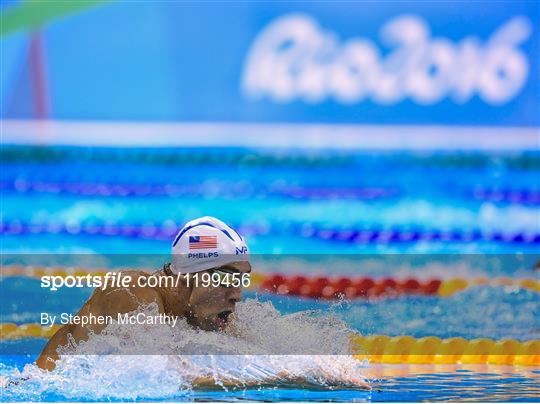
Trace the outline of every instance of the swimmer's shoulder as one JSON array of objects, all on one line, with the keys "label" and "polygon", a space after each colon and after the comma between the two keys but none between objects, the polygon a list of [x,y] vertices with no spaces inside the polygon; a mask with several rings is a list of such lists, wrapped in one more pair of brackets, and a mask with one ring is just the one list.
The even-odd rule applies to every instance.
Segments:
[{"label": "swimmer's shoulder", "polygon": [[119,286],[96,288],[90,298],[89,302],[94,309],[99,308],[101,313],[114,312],[127,312],[135,310],[142,304],[157,303],[160,310],[164,307],[162,295],[154,288],[141,286],[137,279],[151,277],[153,274],[144,271],[126,270],[120,272],[121,277],[130,277],[130,283],[126,286]]},{"label": "swimmer's shoulder", "polygon": [[155,274],[156,273],[151,273],[146,271],[134,270],[123,270],[118,272],[121,277],[130,277],[131,281],[131,287],[138,287],[137,280],[139,278],[147,278]]}]

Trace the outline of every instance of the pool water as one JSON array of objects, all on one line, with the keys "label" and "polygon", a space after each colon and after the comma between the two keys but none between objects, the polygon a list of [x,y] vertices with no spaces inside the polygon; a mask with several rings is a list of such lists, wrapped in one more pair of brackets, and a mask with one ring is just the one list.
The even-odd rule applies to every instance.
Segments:
[{"label": "pool water", "polygon": [[[445,367],[433,368],[428,365],[420,366],[413,370],[406,366],[394,365],[385,365],[388,374],[381,376],[382,371],[376,368],[370,382],[372,391],[316,389],[283,387],[242,389],[236,391],[212,390],[191,390],[183,391],[176,385],[168,385],[162,380],[153,380],[154,386],[145,386],[145,392],[133,385],[118,386],[110,383],[103,388],[89,387],[78,391],[64,381],[56,385],[51,384],[28,383],[6,389],[1,401],[114,401],[130,400],[159,401],[260,401],[268,402],[285,401],[345,402],[432,401],[507,401],[538,402],[540,374],[538,370],[521,369],[493,366],[486,368],[469,369]],[[16,358],[6,358],[0,368],[0,374],[12,373],[15,367],[21,368],[25,360]],[[149,398],[148,391],[155,393]],[[176,387],[176,393],[169,392]],[[118,395],[119,390],[125,395]]]},{"label": "pool water", "polygon": [[[52,150],[5,146],[3,150],[4,163],[0,178],[3,195],[3,221],[5,226],[16,221],[21,225],[69,225],[71,232],[47,231],[12,235],[6,230],[3,238],[4,250],[11,252],[61,252],[168,253],[170,236],[159,240],[152,238],[106,237],[84,231],[85,227],[163,225],[175,228],[193,217],[212,215],[247,231],[252,252],[286,254],[299,253],[432,252],[489,253],[536,252],[539,242],[497,242],[486,238],[471,242],[389,243],[366,243],[362,245],[303,236],[297,227],[311,225],[326,229],[364,229],[469,232],[474,231],[534,235],[539,233],[540,188],[538,174],[540,157],[535,153],[485,155],[481,153],[460,154],[444,153],[421,154],[401,153],[274,152],[237,149],[157,149],[153,151],[85,148],[56,148]],[[20,243],[22,235],[28,242]]]},{"label": "pool water", "polygon": [[[537,153],[395,153],[276,151],[237,149],[157,149],[41,148],[4,146],[0,184],[2,191],[2,250],[4,254],[168,254],[174,233],[187,219],[212,214],[244,231],[252,253],[296,257],[300,254],[419,254],[427,257],[475,254],[517,257],[522,264],[489,268],[471,264],[437,264],[415,268],[392,264],[358,273],[358,267],[294,265],[283,272],[350,276],[485,277],[539,278],[532,268],[539,255],[540,213],[540,158]],[[163,359],[132,356],[85,360],[72,358],[49,375],[40,374],[32,364],[46,341],[40,338],[1,341],[0,378],[21,381],[2,390],[0,401],[111,401],[134,400],[161,401],[250,400],[273,401],[539,401],[539,368],[486,366],[410,366],[339,362],[339,366],[359,372],[369,379],[373,391],[313,389],[279,385],[234,391],[194,389],[175,372],[163,374]],[[479,285],[452,296],[405,296],[385,299],[332,302],[248,292],[246,298],[270,304],[284,316],[301,311],[333,316],[359,334],[399,335],[530,340],[540,338],[540,302],[536,291],[509,286]],[[39,287],[39,280],[4,275],[0,281],[2,295],[1,322],[39,323],[39,312],[75,312],[89,295],[90,289],[62,289],[53,295]],[[282,359],[282,365],[310,371],[315,359],[306,356]],[[363,240],[331,236],[341,231],[375,234]],[[108,371],[122,360],[124,371]],[[417,235],[405,242],[398,236],[407,233]],[[397,236],[384,238],[385,231]],[[268,271],[264,265],[254,270]]]}]

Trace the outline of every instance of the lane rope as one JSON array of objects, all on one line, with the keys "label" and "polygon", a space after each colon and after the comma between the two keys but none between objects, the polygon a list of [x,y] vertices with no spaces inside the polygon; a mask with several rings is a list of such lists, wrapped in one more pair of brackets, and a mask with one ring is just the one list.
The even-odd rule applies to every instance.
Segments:
[{"label": "lane rope", "polygon": [[540,191],[528,190],[499,189],[495,188],[491,189],[478,187],[471,194],[473,198],[480,201],[499,202],[504,202],[520,204],[534,204],[532,205],[540,204]]},{"label": "lane rope", "polygon": [[[479,230],[452,230],[444,231],[440,230],[360,229],[339,230],[322,228],[308,224],[301,225],[285,223],[281,226],[273,229],[269,226],[235,226],[241,233],[247,236],[262,235],[287,231],[291,234],[306,238],[311,238],[329,241],[353,244],[388,244],[430,242],[487,242],[529,244],[540,244],[540,233],[526,232],[486,232]],[[81,224],[77,223],[66,224],[62,223],[27,223],[16,220],[9,221],[3,220],[0,224],[0,231],[6,235],[50,234],[85,235],[111,236],[172,241],[179,227],[174,221],[167,221],[163,223],[149,222],[144,224],[90,223]]]},{"label": "lane rope", "polygon": [[[245,149],[233,150],[222,148],[213,151],[190,148],[159,149],[151,152],[142,148],[136,149],[88,147],[21,146],[7,145],[0,152],[1,160],[6,163],[30,162],[45,163],[75,162],[79,164],[98,163],[162,165],[222,165],[253,166],[338,166],[342,165],[359,166],[366,160],[366,153],[298,153],[266,152],[259,150]],[[425,155],[421,154],[395,154],[378,157],[388,164],[425,167],[456,168],[472,168],[481,169],[493,167],[502,167],[510,169],[531,170],[540,169],[540,159],[537,153],[509,154],[487,155],[483,153],[445,153]]]},{"label": "lane rope", "polygon": [[[461,278],[440,279],[434,278],[424,280],[411,277],[402,279],[391,277],[380,278],[366,277],[334,277],[274,274],[252,273],[250,289],[254,290],[282,295],[291,295],[309,298],[333,300],[338,299],[354,299],[384,297],[393,297],[403,295],[416,295],[448,297],[473,286],[503,286],[526,289],[540,293],[540,281],[533,279],[514,279],[507,277],[502,277],[490,279],[485,277],[471,279]],[[78,267],[56,267],[9,265],[2,267],[1,273],[3,277],[23,276],[33,278],[39,278],[45,275],[51,275],[63,277],[70,276],[102,276],[115,269],[94,269]]]},{"label": "lane rope", "polygon": [[143,149],[103,148],[81,147],[72,148],[68,147],[51,147],[5,146],[0,152],[3,163],[23,163],[34,162],[47,164],[64,162],[82,164],[97,163],[128,164],[163,165],[169,166],[180,165],[191,165],[198,166],[202,165],[265,166],[288,166],[297,167],[328,166],[335,167],[354,164],[357,156],[340,153],[329,154],[315,153],[279,153],[265,152],[246,149],[242,150],[229,150],[223,148],[213,151],[190,148],[159,149],[153,152]]},{"label": "lane rope", "polygon": [[540,243],[540,233],[514,232],[484,232],[477,229],[468,231],[456,230],[443,231],[439,230],[424,230],[420,231],[416,230],[407,231],[395,229],[382,230],[374,229],[362,229],[338,230],[313,227],[308,225],[304,225],[301,233],[303,237],[334,241],[353,244],[367,244],[372,243],[383,244],[404,243],[427,242],[476,242],[480,241],[487,242],[513,243],[528,244],[536,244]]},{"label": "lane rope", "polygon": [[[417,338],[410,336],[395,336],[375,335],[369,336],[351,335],[352,352],[358,360],[368,360],[373,363],[398,364],[479,364],[529,366],[540,366],[540,340],[532,340],[523,342],[513,339],[494,340],[486,338],[469,340],[459,337],[443,339],[432,336]],[[35,323],[18,324],[12,323],[0,323],[0,340],[13,340],[27,338],[50,338],[62,325],[45,326]]]},{"label": "lane rope", "polygon": [[484,278],[469,279],[463,278],[437,279],[433,278],[425,280],[413,278],[398,279],[391,277],[387,277],[379,279],[370,277],[359,277],[351,278],[347,277],[331,278],[322,276],[316,277],[308,277],[300,275],[290,276],[276,274],[262,276],[259,286],[259,290],[284,295],[292,295],[320,299],[351,299],[381,297],[393,297],[401,295],[418,295],[448,297],[473,286],[485,285],[494,286],[508,286],[532,290],[540,294],[540,281],[532,279],[513,279],[506,277],[492,279]]},{"label": "lane rope", "polygon": [[218,196],[241,198],[245,198],[257,196],[278,196],[299,199],[353,199],[370,200],[398,196],[398,190],[389,188],[342,188],[320,187],[279,186],[259,187],[247,186],[243,183],[235,184],[226,183],[218,184],[214,183],[210,186],[202,184],[187,185],[171,184],[123,184],[67,182],[39,181],[30,181],[19,179],[14,181],[0,181],[0,189],[23,194],[32,192],[57,194],[61,193],[88,196],[95,196],[106,197],[110,196],[121,197],[131,196],[136,197],[163,196],[173,197],[184,196]]},{"label": "lane rope", "polygon": [[[347,199],[370,200],[399,196],[398,190],[390,188],[353,188],[285,186],[277,186],[255,187],[251,185],[247,186],[242,183],[214,183],[210,186],[202,184],[185,185],[177,184],[115,183],[77,182],[29,180],[19,178],[12,181],[0,181],[0,190],[24,194],[29,193],[67,194],[74,195],[108,197],[154,197],[165,196],[169,197],[192,196],[198,196],[246,198],[257,196],[263,196],[267,197],[278,196],[299,199]],[[517,204],[540,204],[540,191],[528,190],[520,190],[476,187],[473,191],[466,191],[465,195],[479,201],[502,202]]]},{"label": "lane rope", "polygon": [[417,338],[409,336],[401,336],[391,337],[383,335],[376,335],[372,336],[352,336],[353,350],[359,360],[366,359],[374,363],[397,364],[480,364],[526,366],[540,366],[540,340],[532,340],[523,342],[513,339],[507,339],[495,340],[484,338],[469,340],[460,337],[456,337],[443,339],[432,336]]}]

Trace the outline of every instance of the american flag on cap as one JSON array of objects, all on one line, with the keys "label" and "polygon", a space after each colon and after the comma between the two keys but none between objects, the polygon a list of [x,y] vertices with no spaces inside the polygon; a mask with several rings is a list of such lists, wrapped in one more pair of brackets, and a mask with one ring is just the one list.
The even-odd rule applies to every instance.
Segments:
[{"label": "american flag on cap", "polygon": [[189,250],[204,249],[210,249],[217,248],[217,236],[189,236]]}]

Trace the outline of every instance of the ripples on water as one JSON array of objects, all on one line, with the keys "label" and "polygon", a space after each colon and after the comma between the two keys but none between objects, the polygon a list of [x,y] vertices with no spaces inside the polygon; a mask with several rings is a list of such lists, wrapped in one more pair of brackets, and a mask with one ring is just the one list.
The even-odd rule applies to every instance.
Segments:
[{"label": "ripples on water", "polygon": [[[272,387],[231,390],[220,388],[209,390],[193,389],[185,385],[177,372],[168,368],[166,358],[157,356],[142,357],[110,357],[98,367],[96,361],[89,361],[79,357],[75,361],[80,362],[76,368],[68,366],[46,377],[34,367],[27,366],[23,374],[35,378],[4,390],[2,401],[120,401],[125,400],[176,401],[263,401],[267,402],[284,401],[333,401],[337,402],[424,401],[517,401],[538,402],[540,395],[540,371],[502,367],[480,367],[476,370],[450,369],[445,371],[424,366],[424,370],[417,366],[417,375],[379,377],[371,380],[372,391],[361,390],[288,388]],[[369,368],[364,370],[366,374],[393,371],[397,374],[411,372],[405,365],[374,365],[379,368]],[[0,365],[0,375],[19,375],[12,365]],[[110,369],[115,365],[122,369],[119,373]],[[287,358],[281,357],[282,363]]]},{"label": "ripples on water", "polygon": [[[7,389],[7,397],[14,400],[31,400],[53,394],[75,400],[82,397],[92,400],[114,399],[165,399],[192,391],[196,378],[211,377],[218,384],[228,381],[247,385],[274,384],[283,371],[293,379],[300,378],[310,385],[328,387],[343,379],[363,380],[361,369],[363,364],[343,352],[348,352],[350,329],[338,317],[328,316],[314,317],[308,312],[282,315],[268,302],[262,303],[252,298],[239,305],[230,334],[206,332],[192,328],[183,320],[176,326],[125,327],[112,323],[98,335],[91,335],[88,341],[78,344],[75,355],[65,355],[58,361],[56,369],[50,373],[42,371],[32,364],[27,364],[21,372],[4,367],[4,377],[18,380],[29,379]],[[159,314],[156,304],[140,309],[151,315]],[[292,355],[275,355],[284,350],[290,351]],[[141,355],[144,353],[165,353],[170,355]]]},{"label": "ripples on water", "polygon": [[[371,226],[379,228],[417,226],[423,228],[447,228],[538,232],[538,206],[472,200],[467,194],[479,185],[489,188],[536,190],[537,172],[511,169],[494,161],[484,168],[429,166],[430,176],[426,175],[426,167],[416,164],[393,164],[393,158],[362,156],[343,165],[318,167],[296,167],[198,166],[180,165],[167,167],[168,177],[182,184],[206,184],[213,192],[198,197],[106,198],[61,194],[39,194],[39,205],[31,195],[6,192],[3,208],[6,220],[36,221],[142,223],[149,221],[182,220],[211,213],[236,224],[246,220],[245,211],[250,212],[248,224],[281,226],[290,222],[312,222],[332,228]],[[81,401],[164,400],[359,401],[411,401],[434,400],[463,401],[539,401],[540,372],[490,367],[467,370],[421,367],[362,365],[348,356],[229,357],[217,355],[205,357],[71,355],[64,357],[55,371],[46,374],[32,365],[35,356],[0,358],[0,377],[14,379],[30,378],[0,391],[0,401]],[[289,317],[278,315],[267,305],[251,302],[244,313],[250,322],[243,335],[252,345],[272,350],[272,344],[302,344],[302,351],[312,349],[312,353],[338,348],[349,327],[364,333],[399,334],[530,339],[538,336],[539,308],[537,294],[509,287],[475,287],[449,298],[415,297],[345,303],[338,307],[324,303],[273,296],[261,296],[259,300],[270,300],[282,314],[302,310],[336,310],[333,322],[309,323],[304,316]],[[272,233],[248,238],[251,250],[258,253],[327,252],[346,253],[445,252],[537,252],[534,246],[494,243],[420,243],[413,245],[358,245]],[[136,170],[139,183],[151,184],[163,177],[163,167],[144,164],[119,165],[66,163],[45,165],[24,162],[7,164],[1,175],[3,180],[23,178],[51,181],[130,183]],[[345,373],[361,374],[371,379],[372,391],[324,390],[279,387],[233,391],[215,390],[194,390],[191,381],[197,375],[232,377],[245,381],[267,377],[283,369],[307,377],[320,375],[322,370],[334,376]],[[4,251],[47,252],[124,252],[169,253],[169,242],[118,238],[47,234],[3,237]],[[278,185],[286,179],[286,185],[309,187],[384,187],[398,190],[397,198],[376,200],[300,199],[246,196],[216,194],[216,181],[227,181],[231,178],[248,184]],[[87,297],[88,291],[64,291],[53,298],[42,296],[29,284],[30,280],[3,279],[3,293],[13,302],[0,308],[3,321],[29,322],[38,320],[38,310],[71,311]],[[193,352],[234,348],[239,339],[230,338],[225,348],[212,336],[183,330]],[[419,276],[508,276],[481,268],[454,266],[413,273]],[[85,353],[110,351],[120,353],[118,340],[96,335],[80,349]],[[134,341],[159,345],[174,341],[174,332],[162,330],[152,335],[132,335]],[[44,339],[9,341],[10,346],[31,348],[36,353],[45,343]],[[394,266],[362,273],[371,276],[400,275]],[[348,272],[340,265],[340,275],[357,273],[357,267]],[[400,175],[387,175],[389,167],[397,167]],[[511,274],[530,278],[529,273]],[[314,273],[311,266],[303,272]]]},{"label": "ripples on water", "polygon": [[[224,336],[214,333],[202,332],[183,325],[175,328],[160,327],[129,329],[129,344],[123,343],[125,335],[119,334],[114,325],[108,327],[104,333],[91,336],[88,342],[80,344],[77,348],[77,355],[67,355],[62,358],[53,372],[44,372],[31,363],[33,357],[13,358],[0,365],[0,374],[4,380],[20,380],[19,384],[8,386],[3,393],[2,401],[81,400],[115,401],[140,399],[149,400],[253,400],[276,401],[284,400],[345,401],[496,400],[538,400],[540,392],[538,388],[540,373],[523,368],[517,374],[514,368],[475,367],[474,371],[437,366],[423,366],[409,367],[401,365],[386,366],[361,363],[350,356],[339,355],[350,331],[346,324],[333,315],[316,318],[309,312],[291,315],[282,315],[268,302],[262,303],[254,299],[249,299],[239,306],[235,335]],[[218,386],[214,389],[201,389],[194,386],[192,381],[197,377],[211,377],[217,380],[234,380],[242,384],[263,383],[285,370],[291,375],[302,376],[319,388],[279,386],[233,390]],[[333,380],[349,376],[360,377],[365,376],[373,387],[373,391],[329,389]],[[165,350],[176,349],[194,354],[189,356],[133,355],[133,346],[145,346],[155,352],[155,344],[162,344]],[[312,355],[270,355],[281,345]],[[269,355],[238,355],[239,350],[265,350]],[[117,355],[99,356],[95,353],[112,353]],[[147,307],[147,311],[151,314],[155,307]],[[325,351],[334,355],[316,355]],[[216,355],[203,355],[208,352]]]}]

